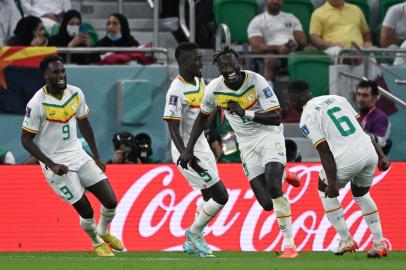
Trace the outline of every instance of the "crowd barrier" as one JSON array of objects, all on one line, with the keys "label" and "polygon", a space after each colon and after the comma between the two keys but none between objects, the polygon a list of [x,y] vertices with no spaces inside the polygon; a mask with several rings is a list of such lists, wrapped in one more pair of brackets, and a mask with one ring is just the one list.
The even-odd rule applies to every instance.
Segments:
[{"label": "crowd barrier", "polygon": [[[184,241],[184,232],[192,222],[196,203],[200,196],[199,192],[192,190],[174,165],[112,165],[107,167],[107,174],[119,200],[116,216],[111,225],[111,231],[125,242],[128,251],[169,251],[180,250]],[[91,246],[90,241],[79,225],[79,219],[73,208],[58,198],[45,181],[39,166],[0,166],[0,209],[1,215],[0,238],[0,251],[77,251],[90,250]],[[256,201],[254,195],[244,174],[240,164],[219,164],[220,175],[229,191],[229,201],[219,214],[206,229],[206,239],[214,250],[259,251],[281,250],[282,238],[273,211],[265,212]],[[289,165],[290,169],[298,173],[302,182],[301,188],[294,188],[284,183],[283,188],[291,203],[293,227],[296,245],[299,250],[314,251],[331,250],[337,243],[338,236],[330,225],[323,211],[317,191],[317,176],[321,165],[317,163],[298,163]],[[404,173],[406,169],[406,163],[396,162],[385,172],[376,172],[371,193],[379,208],[385,239],[392,250],[406,250],[406,231],[402,228],[406,221],[406,208],[402,204],[403,197],[406,192]],[[361,211],[352,198],[349,186],[341,191],[340,196],[348,225],[352,234],[362,250],[370,249],[372,237],[362,217]],[[91,194],[89,195],[98,220],[100,206]]]}]

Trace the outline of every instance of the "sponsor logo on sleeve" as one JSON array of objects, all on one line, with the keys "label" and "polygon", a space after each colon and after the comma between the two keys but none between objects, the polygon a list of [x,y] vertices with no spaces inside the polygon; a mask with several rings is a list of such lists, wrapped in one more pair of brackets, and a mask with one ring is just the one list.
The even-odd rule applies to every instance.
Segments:
[{"label": "sponsor logo on sleeve", "polygon": [[31,113],[31,108],[27,106],[26,109],[25,116],[29,118]]},{"label": "sponsor logo on sleeve", "polygon": [[302,125],[304,126],[300,127],[301,130],[303,135],[306,137],[308,136],[310,132],[307,126],[306,125]]},{"label": "sponsor logo on sleeve", "polygon": [[262,90],[266,98],[269,98],[273,96],[273,94],[272,90],[269,86],[267,87]]},{"label": "sponsor logo on sleeve", "polygon": [[178,102],[178,96],[172,95],[171,95],[169,99],[169,105],[173,105],[176,106]]}]

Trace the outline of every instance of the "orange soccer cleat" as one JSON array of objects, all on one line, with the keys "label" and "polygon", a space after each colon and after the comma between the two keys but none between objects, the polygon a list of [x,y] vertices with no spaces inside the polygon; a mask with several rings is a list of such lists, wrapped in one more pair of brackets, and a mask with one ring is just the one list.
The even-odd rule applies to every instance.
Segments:
[{"label": "orange soccer cleat", "polygon": [[279,258],[286,259],[290,259],[299,257],[299,256],[298,252],[297,252],[295,247],[285,247],[285,249],[282,255],[279,256]]},{"label": "orange soccer cleat", "polygon": [[299,187],[301,185],[300,180],[297,174],[288,170],[289,169],[285,169],[285,180],[286,182],[294,187]]}]

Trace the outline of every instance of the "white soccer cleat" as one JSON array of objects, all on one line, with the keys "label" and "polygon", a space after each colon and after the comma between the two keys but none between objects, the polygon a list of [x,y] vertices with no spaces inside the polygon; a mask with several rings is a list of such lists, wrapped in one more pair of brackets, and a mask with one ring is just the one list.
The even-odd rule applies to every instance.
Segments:
[{"label": "white soccer cleat", "polygon": [[352,253],[353,252],[357,249],[358,249],[358,244],[351,238],[353,237],[350,237],[346,239],[341,239],[338,246],[333,251],[334,254],[338,256],[340,256],[348,252]]}]

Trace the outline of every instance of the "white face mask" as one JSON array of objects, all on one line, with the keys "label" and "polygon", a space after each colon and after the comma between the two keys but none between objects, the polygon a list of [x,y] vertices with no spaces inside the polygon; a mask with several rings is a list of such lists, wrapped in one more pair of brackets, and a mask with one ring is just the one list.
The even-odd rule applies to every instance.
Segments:
[{"label": "white face mask", "polygon": [[79,25],[67,25],[66,28],[67,31],[69,36],[73,37],[79,34]]}]

